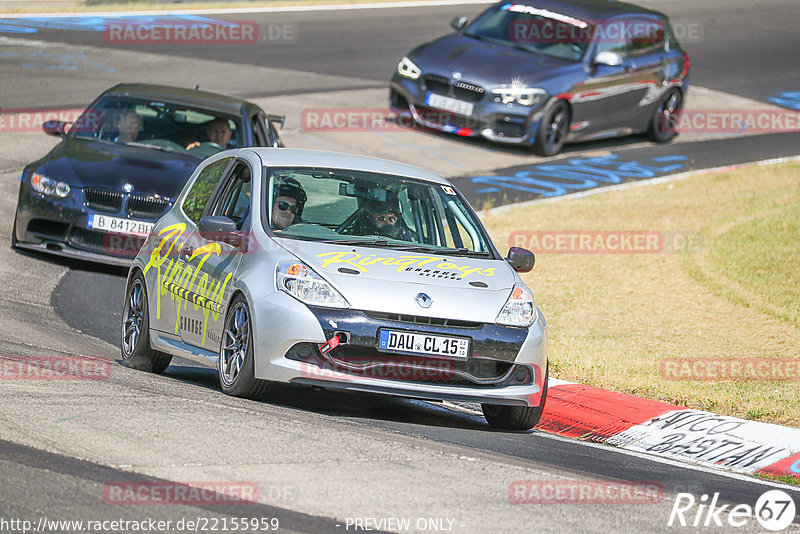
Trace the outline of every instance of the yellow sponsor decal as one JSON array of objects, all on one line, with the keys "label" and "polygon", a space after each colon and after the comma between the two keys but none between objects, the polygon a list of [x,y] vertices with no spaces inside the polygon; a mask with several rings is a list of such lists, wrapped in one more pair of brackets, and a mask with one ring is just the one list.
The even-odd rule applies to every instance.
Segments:
[{"label": "yellow sponsor decal", "polygon": [[[209,278],[207,273],[201,273],[201,268],[211,255],[221,253],[221,246],[217,243],[210,243],[194,250],[187,262],[180,260],[169,259],[170,254],[177,245],[179,252],[186,242],[180,240],[186,229],[185,222],[164,227],[158,234],[162,239],[152,251],[148,262],[144,269],[145,274],[152,268],[157,269],[156,280],[157,295],[156,306],[156,318],[161,318],[161,296],[169,295],[176,304],[175,335],[179,332],[181,321],[181,309],[185,310],[190,303],[194,306],[194,310],[202,309],[204,319],[202,333],[202,343],[205,343],[209,318],[216,322],[225,308],[221,303],[228,283],[232,277],[232,273],[228,273],[224,281]],[[197,264],[193,266],[192,262],[198,258]]]},{"label": "yellow sponsor decal", "polygon": [[397,266],[397,271],[401,272],[409,268],[419,268],[424,267],[428,269],[445,271],[450,270],[461,271],[459,278],[464,278],[472,274],[476,274],[490,277],[495,275],[495,268],[483,268],[466,265],[459,265],[447,259],[435,257],[418,255],[404,255],[396,257],[379,256],[372,254],[364,256],[356,252],[344,251],[342,252],[330,252],[318,254],[317,258],[322,258],[322,268],[337,264],[346,264],[357,269],[361,272],[369,272],[368,266],[380,264],[385,265]]}]

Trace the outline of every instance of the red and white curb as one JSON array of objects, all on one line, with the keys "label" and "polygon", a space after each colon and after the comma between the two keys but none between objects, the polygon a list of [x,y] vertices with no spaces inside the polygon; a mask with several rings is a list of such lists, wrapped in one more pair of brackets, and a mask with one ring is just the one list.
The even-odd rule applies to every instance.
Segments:
[{"label": "red and white curb", "polygon": [[550,379],[547,402],[544,414],[536,428],[553,434],[608,444],[616,447],[747,474],[791,475],[800,481],[800,429],[740,419],[682,407],[559,380]]}]

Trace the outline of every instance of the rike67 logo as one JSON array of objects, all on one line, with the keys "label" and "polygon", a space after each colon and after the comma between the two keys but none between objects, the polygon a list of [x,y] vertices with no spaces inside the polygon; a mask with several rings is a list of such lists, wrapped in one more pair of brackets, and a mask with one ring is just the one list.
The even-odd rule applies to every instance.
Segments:
[{"label": "rike67 logo", "polygon": [[783,490],[769,490],[760,496],[756,502],[755,507],[745,504],[739,504],[732,507],[728,504],[722,505],[718,504],[720,494],[715,492],[709,502],[709,495],[703,494],[698,500],[692,493],[678,493],[672,508],[667,525],[671,527],[736,527],[753,526],[751,519],[755,518],[762,528],[771,531],[780,531],[788,528],[794,520],[796,515],[796,507],[793,498]]}]

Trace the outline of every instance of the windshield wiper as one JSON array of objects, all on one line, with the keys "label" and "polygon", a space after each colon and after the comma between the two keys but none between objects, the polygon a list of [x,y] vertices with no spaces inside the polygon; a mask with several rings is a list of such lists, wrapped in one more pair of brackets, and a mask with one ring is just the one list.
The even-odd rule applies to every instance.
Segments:
[{"label": "windshield wiper", "polygon": [[129,146],[142,147],[149,148],[158,150],[171,153],[179,153],[178,151],[161,146],[156,145],[152,145],[144,143],[134,142],[122,143]]},{"label": "windshield wiper", "polygon": [[472,256],[491,257],[491,254],[489,252],[481,251],[474,251],[464,248],[458,248],[454,249],[445,249],[436,251],[446,255],[467,256]]}]

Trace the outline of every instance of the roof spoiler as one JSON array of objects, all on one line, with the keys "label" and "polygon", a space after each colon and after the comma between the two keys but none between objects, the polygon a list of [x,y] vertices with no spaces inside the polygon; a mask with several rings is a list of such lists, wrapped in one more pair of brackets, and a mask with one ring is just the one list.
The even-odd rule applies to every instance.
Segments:
[{"label": "roof spoiler", "polygon": [[267,114],[267,119],[272,123],[280,123],[280,128],[282,129],[285,123],[285,118],[287,118],[283,115]]}]

